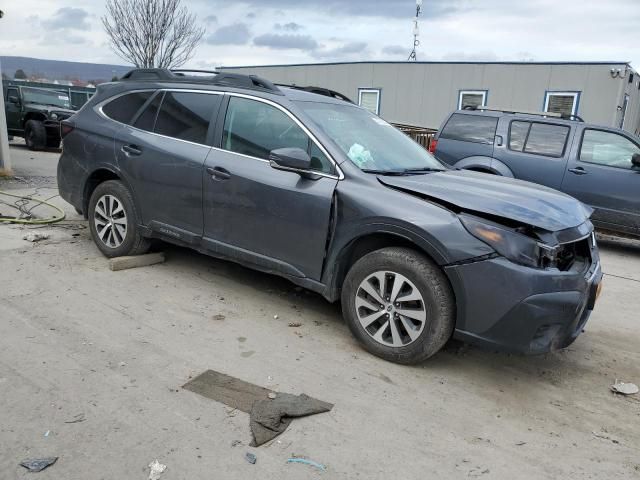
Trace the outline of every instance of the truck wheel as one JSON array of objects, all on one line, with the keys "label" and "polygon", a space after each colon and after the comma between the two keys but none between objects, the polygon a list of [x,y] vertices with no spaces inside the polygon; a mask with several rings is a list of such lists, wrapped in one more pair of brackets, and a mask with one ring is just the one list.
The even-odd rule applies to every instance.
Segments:
[{"label": "truck wheel", "polygon": [[341,300],[343,315],[352,333],[370,353],[390,361],[403,364],[419,363],[438,352],[450,338],[455,324],[455,299],[448,281],[443,272],[426,256],[410,249],[393,247],[374,251],[359,259],[350,269],[343,284]]},{"label": "truck wheel", "polygon": [[90,198],[88,216],[90,229],[93,240],[102,253],[109,258],[130,255],[139,255],[147,252],[150,245],[149,240],[142,236],[138,227],[140,220],[130,192],[119,180],[109,180],[98,185]]},{"label": "truck wheel", "polygon": [[46,143],[46,147],[49,148],[54,149],[58,149],[60,146],[60,142],[61,144],[60,138],[54,137],[47,137]]},{"label": "truck wheel", "polygon": [[43,123],[39,121],[35,120],[28,120],[25,125],[25,140],[27,147],[31,150],[41,150],[45,148],[47,140],[46,129]]}]

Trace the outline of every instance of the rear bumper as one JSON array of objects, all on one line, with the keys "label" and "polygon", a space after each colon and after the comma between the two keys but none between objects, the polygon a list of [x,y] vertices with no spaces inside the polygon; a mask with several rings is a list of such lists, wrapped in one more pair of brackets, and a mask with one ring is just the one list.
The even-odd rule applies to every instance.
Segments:
[{"label": "rear bumper", "polygon": [[452,280],[458,305],[458,319],[454,337],[467,342],[501,350],[529,354],[538,354],[565,347],[571,344],[582,331],[594,307],[599,284],[602,280],[602,272],[596,250],[594,260],[587,270],[562,272],[555,270],[538,270],[517,265],[503,258],[495,258],[470,264],[447,267],[447,272]]}]

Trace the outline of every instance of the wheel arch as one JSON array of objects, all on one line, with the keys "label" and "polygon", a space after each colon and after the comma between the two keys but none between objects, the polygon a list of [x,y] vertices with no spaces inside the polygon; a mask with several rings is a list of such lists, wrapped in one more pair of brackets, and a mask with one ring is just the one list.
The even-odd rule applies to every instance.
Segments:
[{"label": "wheel arch", "polygon": [[330,301],[335,301],[339,299],[344,280],[351,266],[361,258],[367,254],[380,249],[390,247],[403,247],[412,249],[426,256],[438,266],[446,264],[446,258],[425,240],[412,235],[408,232],[401,232],[388,229],[383,231],[364,232],[346,243],[333,258],[329,258],[328,264],[333,266],[325,272],[326,298]]},{"label": "wheel arch", "polygon": [[23,129],[26,127],[26,123],[31,120],[44,121],[46,120],[46,116],[43,113],[39,112],[28,112],[25,116],[22,123]]},{"label": "wheel arch", "polygon": [[106,167],[100,167],[93,171],[86,179],[83,191],[82,209],[85,218],[88,218],[88,208],[90,200],[94,190],[102,183],[109,180],[115,180],[122,181],[131,193],[131,190],[120,174],[114,170]]},{"label": "wheel arch", "polygon": [[454,166],[456,168],[480,172],[514,178],[513,172],[511,170],[506,164],[492,157],[480,156],[471,156],[457,162]]}]

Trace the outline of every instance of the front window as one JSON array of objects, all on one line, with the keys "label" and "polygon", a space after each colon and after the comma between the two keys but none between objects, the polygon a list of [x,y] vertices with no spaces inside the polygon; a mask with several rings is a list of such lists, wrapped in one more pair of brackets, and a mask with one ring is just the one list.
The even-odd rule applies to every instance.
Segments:
[{"label": "front window", "polygon": [[23,96],[25,103],[32,103],[58,107],[66,109],[70,109],[71,107],[69,96],[65,93],[52,90],[47,90],[35,88],[29,88],[27,87],[22,89]]},{"label": "front window", "polygon": [[580,160],[584,162],[598,164],[611,167],[630,169],[633,167],[632,158],[634,154],[640,154],[640,148],[634,142],[619,134],[605,131],[588,129],[584,133],[580,153]]},{"label": "front window", "polygon": [[445,170],[444,166],[422,147],[390,124],[366,110],[349,105],[301,101],[296,102],[315,123],[344,153],[356,166],[365,171],[371,170],[377,173],[407,173],[412,170],[418,171]]}]

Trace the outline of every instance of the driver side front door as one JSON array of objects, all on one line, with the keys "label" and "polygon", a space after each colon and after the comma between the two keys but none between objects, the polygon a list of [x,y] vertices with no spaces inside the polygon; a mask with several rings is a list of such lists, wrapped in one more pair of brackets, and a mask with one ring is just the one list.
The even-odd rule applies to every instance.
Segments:
[{"label": "driver side front door", "polygon": [[640,146],[637,142],[617,131],[591,128],[584,128],[580,144],[572,152],[562,183],[562,191],[577,198],[595,209],[592,219],[597,226],[636,233],[640,233],[640,170],[634,168],[631,159],[633,155],[640,152]]}]

